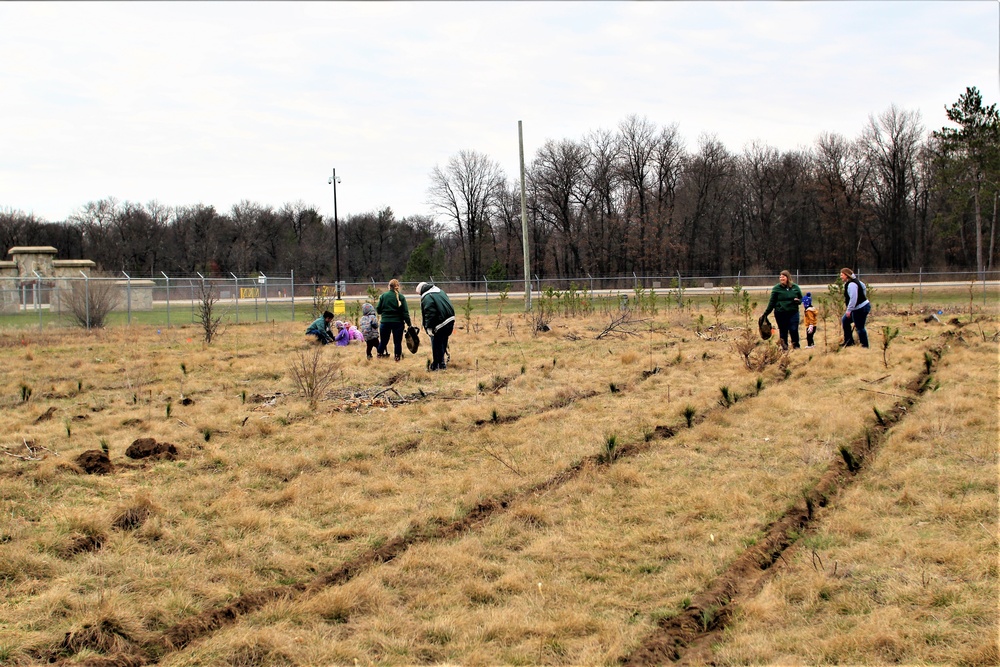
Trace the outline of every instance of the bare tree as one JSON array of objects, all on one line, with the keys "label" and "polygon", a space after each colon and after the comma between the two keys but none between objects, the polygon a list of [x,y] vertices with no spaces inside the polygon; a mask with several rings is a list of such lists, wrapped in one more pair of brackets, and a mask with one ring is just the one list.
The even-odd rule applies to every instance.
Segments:
[{"label": "bare tree", "polygon": [[473,280],[482,274],[482,250],[485,237],[489,232],[494,207],[505,186],[505,176],[499,164],[484,154],[473,151],[464,150],[451,158],[444,170],[436,166],[432,169],[429,193],[431,206],[444,214],[454,223],[461,242],[465,277]]},{"label": "bare tree", "polygon": [[587,186],[585,176],[590,156],[585,145],[567,140],[556,142],[549,140],[539,150],[529,174],[533,182],[540,219],[555,230],[561,242],[560,247],[554,250],[557,274],[569,276],[579,276],[583,270],[581,244],[583,240],[581,206],[586,196],[581,190]]},{"label": "bare tree", "polygon": [[603,275],[623,269],[625,265],[625,237],[622,220],[620,190],[620,176],[615,167],[618,156],[619,146],[614,134],[606,130],[598,130],[588,134],[586,142],[590,155],[586,177],[586,191],[588,195],[584,205],[586,220],[586,247],[590,262],[598,274]]},{"label": "bare tree", "polygon": [[225,332],[222,326],[222,316],[217,314],[218,293],[214,285],[203,280],[200,285],[197,318],[201,325],[204,333],[205,344],[211,344],[213,339]]},{"label": "bare tree", "polygon": [[338,366],[335,362],[324,358],[322,347],[315,347],[310,351],[300,351],[289,366],[290,373],[296,386],[308,401],[311,408],[315,409],[318,401],[337,378]]},{"label": "bare tree", "polygon": [[623,182],[627,187],[627,200],[630,204],[626,210],[630,234],[635,238],[634,247],[630,248],[629,255],[638,259],[638,268],[643,274],[647,272],[650,256],[657,253],[650,253],[647,238],[650,232],[648,219],[650,187],[656,171],[654,154],[656,150],[656,125],[645,118],[631,115],[619,125],[619,161],[618,166]]},{"label": "bare tree", "polygon": [[69,311],[71,316],[79,326],[91,328],[104,328],[108,314],[121,304],[123,299],[123,291],[114,279],[106,276],[92,276],[84,281],[74,281],[70,288],[63,290],[60,294],[60,298]]},{"label": "bare tree", "polygon": [[923,133],[919,112],[902,110],[893,105],[877,117],[871,115],[862,137],[866,155],[873,169],[872,192],[873,190],[876,227],[870,235],[878,268],[890,268],[897,271],[908,268],[912,254],[913,225],[912,204],[915,194],[917,157]]},{"label": "bare tree", "polygon": [[871,178],[871,164],[865,159],[860,141],[849,141],[841,135],[833,133],[823,133],[817,141],[814,156],[814,171],[819,223],[819,243],[823,250],[818,259],[820,266],[834,266],[841,264],[848,266],[859,266],[858,251],[861,240],[861,231],[870,212],[866,204],[867,189]]}]

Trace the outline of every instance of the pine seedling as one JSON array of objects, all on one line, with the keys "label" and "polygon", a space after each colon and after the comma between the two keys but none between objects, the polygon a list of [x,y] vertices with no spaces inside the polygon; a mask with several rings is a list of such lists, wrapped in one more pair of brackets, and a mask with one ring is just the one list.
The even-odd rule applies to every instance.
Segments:
[{"label": "pine seedling", "polygon": [[691,428],[693,423],[693,419],[696,413],[696,409],[691,405],[687,405],[684,409],[683,414],[685,418],[687,427]]}]

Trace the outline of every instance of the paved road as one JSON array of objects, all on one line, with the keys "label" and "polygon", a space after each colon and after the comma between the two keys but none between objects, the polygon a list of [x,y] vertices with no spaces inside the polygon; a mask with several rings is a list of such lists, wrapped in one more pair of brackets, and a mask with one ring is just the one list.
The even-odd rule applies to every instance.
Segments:
[{"label": "paved road", "polygon": [[[904,291],[926,289],[969,290],[970,282],[957,282],[891,283],[876,283],[872,285],[876,290],[900,290]],[[684,295],[715,295],[721,291],[728,296],[732,295],[732,285],[709,287],[684,287]],[[488,298],[497,299],[497,292],[448,292],[453,302],[463,301],[470,296],[476,300]],[[596,296],[625,295],[634,295],[634,289],[599,289],[587,293]],[[828,284],[799,285],[803,293],[811,292],[815,295],[827,293]],[[1000,297],[1000,281],[985,281],[985,287],[987,294],[993,297]],[[750,293],[768,293],[772,288],[771,284],[764,286],[744,286],[743,289]],[[343,295],[344,302],[363,302],[369,298],[367,294]],[[667,297],[677,292],[669,288],[648,288],[646,292],[653,291],[660,297]],[[508,296],[513,300],[523,300],[523,290],[511,289]],[[291,297],[270,297],[269,302],[273,304],[290,303]],[[312,304],[312,297],[299,296],[294,298],[296,304]],[[976,282],[974,288],[976,296],[982,295],[984,287],[983,282]],[[172,299],[170,304],[190,304],[192,300],[180,300]],[[416,299],[416,295],[403,291],[412,304]],[[234,299],[220,299],[219,303],[234,304]],[[253,299],[241,299],[240,303],[252,304]],[[537,300],[540,294],[535,290],[531,299]],[[166,305],[163,300],[155,303]],[[264,299],[260,298],[257,303],[263,303]]]}]

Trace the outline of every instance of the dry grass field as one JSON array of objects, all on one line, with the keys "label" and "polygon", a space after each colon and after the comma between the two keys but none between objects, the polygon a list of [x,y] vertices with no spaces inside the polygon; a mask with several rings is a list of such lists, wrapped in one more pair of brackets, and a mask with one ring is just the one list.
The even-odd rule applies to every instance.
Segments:
[{"label": "dry grass field", "polygon": [[[524,314],[460,316],[447,371],[426,371],[429,345],[399,362],[364,359],[364,345],[319,348],[305,341],[303,322],[231,326],[208,347],[197,328],[114,327],[101,331],[0,330],[3,378],[0,382],[0,665],[461,665],[760,664],[998,664],[998,331],[997,310],[948,306],[938,321],[893,305],[877,306],[868,324],[872,349],[841,348],[834,318],[815,347],[782,354],[759,340],[748,363],[738,351],[746,320],[732,307],[660,305],[605,333],[618,311],[552,315],[548,332]],[[312,401],[293,379],[318,380]]]}]

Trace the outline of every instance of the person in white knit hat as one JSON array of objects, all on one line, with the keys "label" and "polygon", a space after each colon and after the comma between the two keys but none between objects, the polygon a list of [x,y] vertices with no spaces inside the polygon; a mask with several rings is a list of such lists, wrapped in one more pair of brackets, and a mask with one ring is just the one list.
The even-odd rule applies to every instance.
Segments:
[{"label": "person in white knit hat", "polygon": [[449,338],[454,329],[455,311],[446,293],[437,287],[425,282],[421,282],[416,286],[416,291],[420,298],[423,325],[424,331],[431,337],[432,358],[429,369],[433,371],[442,370],[446,368],[445,356],[448,351],[448,344]]}]

